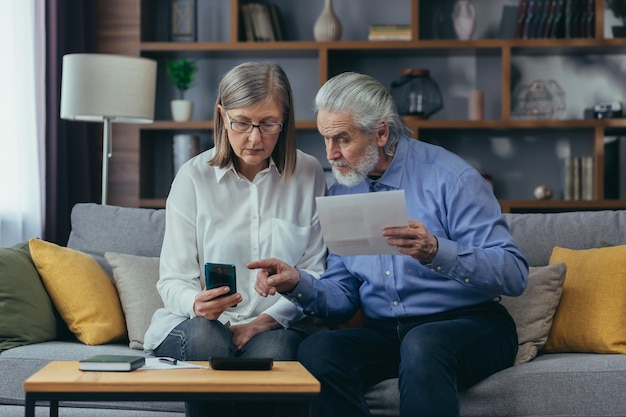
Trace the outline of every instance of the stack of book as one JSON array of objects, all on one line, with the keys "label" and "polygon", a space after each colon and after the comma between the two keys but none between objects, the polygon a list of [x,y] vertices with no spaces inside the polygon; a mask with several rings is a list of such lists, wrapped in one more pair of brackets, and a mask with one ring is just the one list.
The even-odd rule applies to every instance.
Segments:
[{"label": "stack of book", "polygon": [[88,357],[79,361],[79,369],[83,371],[131,371],[145,365],[145,358],[141,356],[129,355],[111,355],[101,354]]},{"label": "stack of book", "polygon": [[516,25],[516,37],[524,39],[539,38],[593,38],[595,34],[595,0],[520,0]]},{"label": "stack of book", "polygon": [[283,37],[282,26],[280,22],[280,15],[278,7],[274,4],[260,3],[245,3],[241,5],[241,13],[245,38],[246,41],[283,41]]},{"label": "stack of book", "polygon": [[593,157],[566,157],[563,162],[563,200],[593,200],[594,196],[594,168]]},{"label": "stack of book", "polygon": [[411,40],[411,25],[370,25],[369,31],[368,40],[372,41],[383,40],[404,40],[408,41]]}]

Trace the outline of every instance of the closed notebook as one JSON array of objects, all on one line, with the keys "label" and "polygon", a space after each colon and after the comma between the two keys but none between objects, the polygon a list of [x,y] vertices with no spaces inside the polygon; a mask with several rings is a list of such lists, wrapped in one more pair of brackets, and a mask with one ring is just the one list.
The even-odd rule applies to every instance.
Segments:
[{"label": "closed notebook", "polygon": [[79,369],[85,371],[130,371],[139,368],[145,364],[145,358],[141,356],[127,355],[95,355],[79,361]]}]

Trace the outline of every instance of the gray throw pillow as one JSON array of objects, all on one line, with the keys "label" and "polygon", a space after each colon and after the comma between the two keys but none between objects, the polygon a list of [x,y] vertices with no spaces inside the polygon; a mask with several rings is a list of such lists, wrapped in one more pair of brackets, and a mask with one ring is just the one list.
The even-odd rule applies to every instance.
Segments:
[{"label": "gray throw pillow", "polygon": [[560,263],[541,267],[530,267],[526,289],[520,296],[516,297],[503,296],[501,301],[516,323],[519,345],[515,365],[527,362],[535,358],[539,350],[543,348],[549,335],[555,313],[561,298],[563,286],[566,274],[566,263]]},{"label": "gray throw pillow", "polygon": [[110,252],[106,252],[104,256],[112,268],[113,280],[118,292],[126,322],[130,348],[143,350],[144,335],[149,327],[154,312],[163,306],[162,300],[155,287],[159,277],[159,257],[146,257]]}]

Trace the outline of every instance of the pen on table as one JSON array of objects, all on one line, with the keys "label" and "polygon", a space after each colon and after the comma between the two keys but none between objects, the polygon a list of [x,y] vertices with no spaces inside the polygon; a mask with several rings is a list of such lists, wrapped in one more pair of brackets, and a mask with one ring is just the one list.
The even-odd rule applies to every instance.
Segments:
[{"label": "pen on table", "polygon": [[167,363],[172,365],[176,365],[178,361],[176,361],[178,360],[173,358],[167,357],[160,357],[159,360],[161,362]]}]

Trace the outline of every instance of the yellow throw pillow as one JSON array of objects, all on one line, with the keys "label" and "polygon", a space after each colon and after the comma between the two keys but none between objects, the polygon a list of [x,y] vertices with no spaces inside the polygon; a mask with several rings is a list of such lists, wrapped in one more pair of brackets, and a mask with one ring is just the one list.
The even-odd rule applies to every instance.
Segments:
[{"label": "yellow throw pillow", "polygon": [[120,301],[114,285],[109,276],[91,256],[81,252],[38,239],[30,239],[29,244],[31,256],[52,301],[69,328],[79,340],[88,345],[96,345],[124,339],[126,335],[126,327]]},{"label": "yellow throw pillow", "polygon": [[554,247],[549,263],[553,264],[563,262],[568,266],[560,303],[557,309],[544,351],[553,352],[626,353],[626,245],[583,250],[575,250],[558,247]]}]

